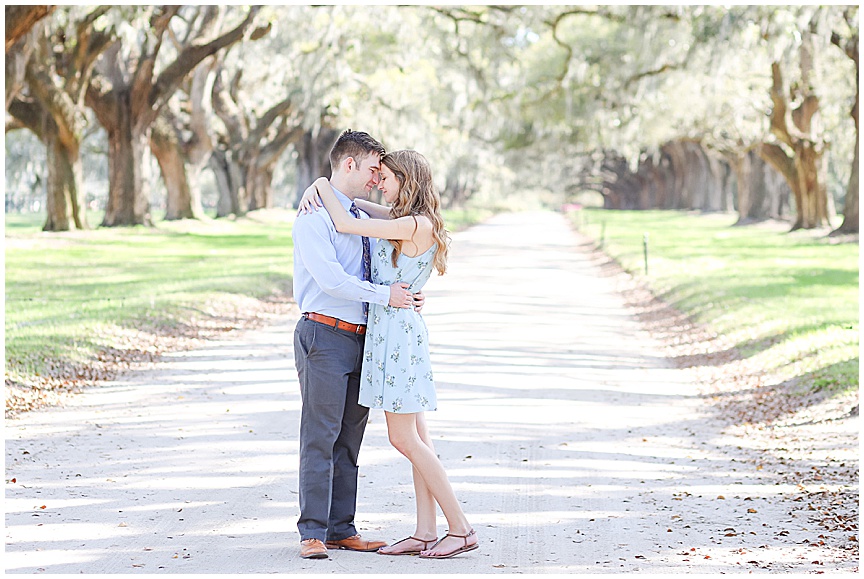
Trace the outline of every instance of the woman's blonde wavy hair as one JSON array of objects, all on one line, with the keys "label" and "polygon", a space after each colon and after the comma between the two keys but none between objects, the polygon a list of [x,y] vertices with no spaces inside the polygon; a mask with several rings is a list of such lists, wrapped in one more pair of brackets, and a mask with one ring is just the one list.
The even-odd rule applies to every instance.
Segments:
[{"label": "woman's blonde wavy hair", "polygon": [[[440,197],[434,187],[431,169],[427,160],[422,154],[412,150],[400,150],[385,154],[381,159],[382,164],[387,166],[394,174],[399,184],[398,195],[390,210],[390,217],[394,219],[405,216],[424,215],[433,223],[433,237],[437,245],[433,264],[441,276],[445,273],[450,237],[445,227],[441,211]],[[390,240],[394,248],[392,262],[395,268],[403,244],[402,240]]]}]

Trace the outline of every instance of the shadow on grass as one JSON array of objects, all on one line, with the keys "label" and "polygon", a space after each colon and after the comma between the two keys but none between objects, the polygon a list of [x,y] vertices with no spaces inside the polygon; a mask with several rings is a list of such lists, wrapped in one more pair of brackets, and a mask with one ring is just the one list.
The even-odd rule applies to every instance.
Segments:
[{"label": "shadow on grass", "polygon": [[176,305],[167,310],[161,307],[159,317],[151,317],[145,313],[120,320],[116,324],[106,320],[104,329],[86,334],[74,333],[70,335],[58,334],[52,328],[51,350],[27,347],[43,343],[45,336],[23,335],[18,338],[19,356],[7,351],[5,390],[5,418],[40,407],[61,404],[65,395],[102,381],[113,379],[127,371],[158,360],[165,353],[190,348],[199,340],[231,335],[232,331],[262,326],[270,316],[288,313],[295,306],[288,296],[282,295],[259,299],[241,296],[230,296],[197,307]]},{"label": "shadow on grass", "polygon": [[[683,293],[690,292],[692,299],[710,300],[700,293],[698,280],[657,295],[644,281],[633,276],[615,259],[606,254],[591,240],[584,238],[578,245],[589,254],[601,277],[616,278],[631,313],[669,350],[666,359],[677,368],[692,369],[708,375],[713,379],[739,383],[738,388],[726,389],[706,395],[719,400],[738,400],[739,404],[729,415],[737,424],[760,420],[779,421],[801,409],[818,404],[858,385],[859,357],[826,364],[822,367],[771,383],[770,376],[771,369],[759,366],[756,361],[760,355],[795,339],[834,329],[850,330],[855,328],[831,320],[814,323],[812,317],[802,315],[781,331],[755,337],[735,343],[726,336],[719,334],[697,319],[698,312],[686,313],[671,303],[673,299],[680,302]],[[820,269],[811,276],[795,276],[765,285],[732,286],[728,294],[755,300],[759,298],[790,294],[803,287],[814,286],[841,286],[857,283],[857,273],[831,269]],[[811,351],[801,351],[788,360],[789,364],[817,354]],[[724,407],[731,410],[731,403],[727,402]],[[846,412],[857,413],[857,407]]]},{"label": "shadow on grass", "polygon": [[843,393],[847,388],[848,383],[835,377],[840,376],[857,376],[859,369],[859,358],[845,360],[814,371],[805,373],[776,384],[767,383],[754,387],[714,394],[713,396],[724,411],[736,417],[741,424],[769,424],[773,427],[791,428],[810,425],[825,421],[834,421],[859,416],[859,407],[857,403],[843,406],[842,410],[836,411],[831,416],[815,415],[801,410],[815,407]]}]

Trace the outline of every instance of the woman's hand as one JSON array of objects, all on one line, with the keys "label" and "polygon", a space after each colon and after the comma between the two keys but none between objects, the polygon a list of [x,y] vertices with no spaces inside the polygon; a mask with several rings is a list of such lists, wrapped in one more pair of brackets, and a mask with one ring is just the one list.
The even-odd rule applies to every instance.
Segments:
[{"label": "woman's hand", "polygon": [[420,313],[425,303],[425,296],[421,291],[412,295],[414,300],[413,307],[416,312]]},{"label": "woman's hand", "polygon": [[305,191],[298,205],[298,215],[310,213],[319,209],[323,204],[314,183],[305,190]]}]

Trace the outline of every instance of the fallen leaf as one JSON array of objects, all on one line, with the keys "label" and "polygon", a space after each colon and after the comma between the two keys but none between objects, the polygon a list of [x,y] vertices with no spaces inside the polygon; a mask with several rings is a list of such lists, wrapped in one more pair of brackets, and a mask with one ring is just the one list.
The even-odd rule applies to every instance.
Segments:
[{"label": "fallen leaf", "polygon": [[749,513],[757,513],[757,510],[752,508],[750,508],[746,511]]},{"label": "fallen leaf", "polygon": [[717,499],[725,500],[725,496],[721,495],[718,495]]}]

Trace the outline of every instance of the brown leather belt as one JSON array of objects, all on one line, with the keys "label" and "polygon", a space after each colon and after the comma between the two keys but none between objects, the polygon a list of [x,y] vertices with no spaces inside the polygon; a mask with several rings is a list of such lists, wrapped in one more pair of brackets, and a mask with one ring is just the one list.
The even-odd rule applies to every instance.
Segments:
[{"label": "brown leather belt", "polygon": [[365,335],[366,331],[366,325],[352,324],[336,318],[317,313],[311,312],[309,313],[304,313],[303,316],[308,319],[317,322],[333,327],[337,329],[360,335]]}]

